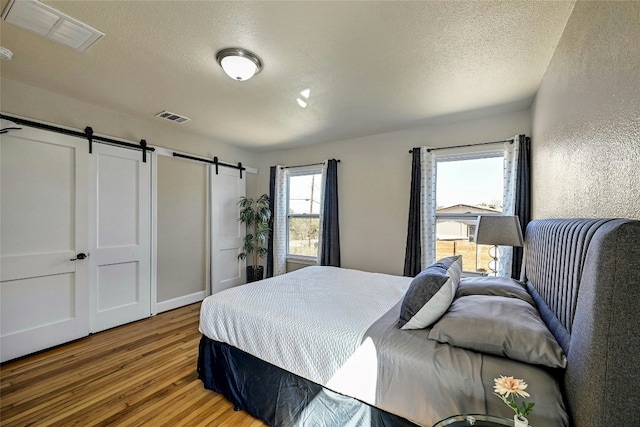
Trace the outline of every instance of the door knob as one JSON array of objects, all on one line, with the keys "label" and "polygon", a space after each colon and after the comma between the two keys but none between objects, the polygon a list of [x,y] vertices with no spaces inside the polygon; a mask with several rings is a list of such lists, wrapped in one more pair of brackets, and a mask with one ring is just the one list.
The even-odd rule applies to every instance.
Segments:
[{"label": "door knob", "polygon": [[70,259],[70,261],[83,260],[88,256],[89,256],[88,254],[80,253],[79,252],[76,256],[76,258]]}]

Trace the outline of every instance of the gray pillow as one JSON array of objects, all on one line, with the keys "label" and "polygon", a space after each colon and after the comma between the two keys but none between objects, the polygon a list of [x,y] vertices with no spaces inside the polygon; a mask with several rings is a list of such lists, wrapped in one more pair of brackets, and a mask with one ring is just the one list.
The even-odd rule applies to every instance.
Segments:
[{"label": "gray pillow", "polygon": [[439,342],[479,352],[492,354],[528,363],[558,368],[566,368],[566,357],[561,348],[540,317],[537,309],[526,302],[519,299],[494,296],[474,295],[459,298],[452,302],[448,312],[432,327],[428,337]]},{"label": "gray pillow", "polygon": [[501,277],[472,277],[468,278],[462,278],[456,293],[456,297],[472,295],[490,295],[521,299],[536,307],[535,303],[522,283],[511,278]]},{"label": "gray pillow", "polygon": [[424,270],[413,279],[403,299],[398,325],[402,329],[421,329],[429,326],[439,319],[448,309],[454,297],[462,272],[462,256],[454,256],[441,259]]}]

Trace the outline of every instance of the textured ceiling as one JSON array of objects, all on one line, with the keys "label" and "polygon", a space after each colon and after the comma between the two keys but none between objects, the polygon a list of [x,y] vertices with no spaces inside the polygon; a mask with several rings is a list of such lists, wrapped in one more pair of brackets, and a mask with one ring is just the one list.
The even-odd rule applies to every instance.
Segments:
[{"label": "textured ceiling", "polygon": [[[79,100],[157,122],[159,126],[172,126],[219,141],[261,151],[281,147],[333,141],[409,128],[450,114],[505,105],[522,105],[530,102],[538,87],[573,7],[574,2],[511,1],[331,2],[96,1],[47,1],[43,2],[107,34],[84,54],[58,44],[1,21],[1,44],[15,53],[11,61],[0,61],[1,76]],[[262,72],[247,82],[236,82],[226,76],[215,61],[215,51],[225,47],[242,47],[257,53],[265,64]],[[193,119],[179,126],[152,116],[164,109]],[[296,98],[303,89],[311,89],[307,109],[297,106]],[[3,10],[9,0],[1,0]]]}]

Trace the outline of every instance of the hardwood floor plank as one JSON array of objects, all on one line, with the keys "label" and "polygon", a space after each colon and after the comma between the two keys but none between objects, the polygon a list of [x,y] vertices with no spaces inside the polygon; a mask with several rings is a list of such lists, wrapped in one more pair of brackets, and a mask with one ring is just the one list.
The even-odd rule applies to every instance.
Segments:
[{"label": "hardwood floor plank", "polygon": [[192,426],[215,426],[262,427],[267,425],[243,411],[234,412],[232,404],[222,396],[204,388],[197,376],[196,365],[200,335],[198,328],[200,303],[196,303],[146,319],[96,334],[56,348],[5,364],[0,367],[0,425],[7,426],[138,426],[144,425],[181,427]]},{"label": "hardwood floor plank", "polygon": [[[96,399],[101,394],[109,393],[110,389],[130,384],[138,378],[147,378],[148,376],[144,371],[144,366],[150,369],[169,368],[181,360],[176,360],[164,365],[162,352],[146,360],[135,357],[131,364],[126,365],[108,363],[94,363],[90,375],[68,375],[68,372],[62,372],[52,377],[46,376],[41,380],[49,385],[42,387],[36,393],[30,393],[32,387],[24,387],[22,391],[7,399],[7,403],[12,403],[17,399],[23,399],[28,396],[34,401],[33,397],[47,399],[50,395],[69,390],[73,390],[77,393],[93,394]],[[79,364],[80,370],[85,364]],[[133,376],[128,372],[137,372]],[[48,392],[44,394],[39,391]]]},{"label": "hardwood floor plank", "polygon": [[[218,395],[213,399],[209,399],[205,396],[200,397],[200,399],[193,399],[193,403],[190,405],[185,407],[183,411],[175,414],[174,418],[167,420],[164,426],[168,427],[186,427],[194,425],[198,425],[195,421],[196,418],[200,416],[198,410],[200,408],[207,403],[212,405],[225,404],[231,405],[222,395]],[[218,401],[214,401],[215,398]]]}]

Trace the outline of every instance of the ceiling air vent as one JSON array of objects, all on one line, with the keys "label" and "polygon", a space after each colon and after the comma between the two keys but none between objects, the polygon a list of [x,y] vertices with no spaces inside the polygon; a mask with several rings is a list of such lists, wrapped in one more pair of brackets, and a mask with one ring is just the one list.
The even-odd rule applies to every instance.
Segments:
[{"label": "ceiling air vent", "polygon": [[103,33],[37,0],[11,0],[5,9],[2,18],[6,21],[56,42],[83,52],[104,36]]},{"label": "ceiling air vent", "polygon": [[190,121],[191,119],[188,118],[165,110],[155,115],[157,117],[171,121],[180,124]]}]

